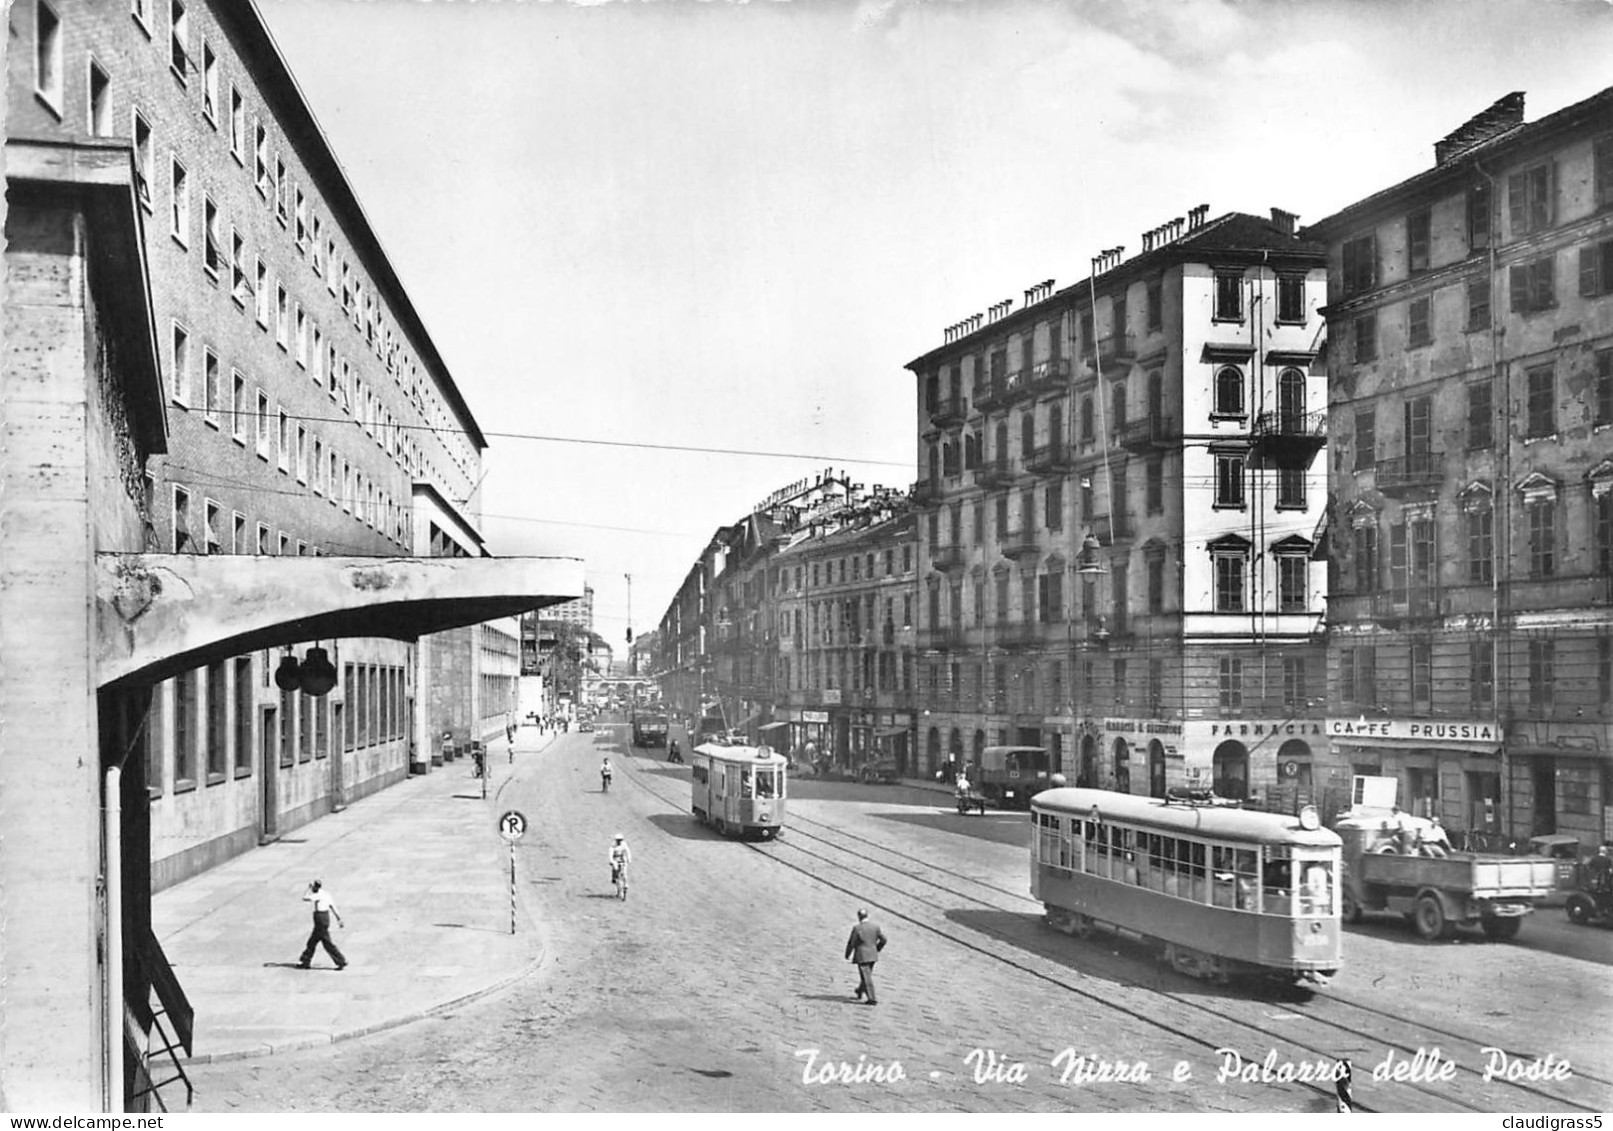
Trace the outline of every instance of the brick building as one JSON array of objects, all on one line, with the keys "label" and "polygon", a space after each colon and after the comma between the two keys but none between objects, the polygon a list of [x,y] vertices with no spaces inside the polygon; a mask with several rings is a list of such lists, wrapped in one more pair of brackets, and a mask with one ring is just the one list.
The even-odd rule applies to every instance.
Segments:
[{"label": "brick building", "polygon": [[1341,210],[1306,231],[1328,246],[1331,292],[1328,320],[1333,512],[1329,658],[1333,739],[1341,760],[1357,772],[1397,776],[1405,806],[1440,815],[1455,828],[1520,836],[1553,832],[1573,833],[1587,848],[1613,832],[1613,88],[1528,124],[1521,92],[1506,96],[1436,144],[1434,167]]}]

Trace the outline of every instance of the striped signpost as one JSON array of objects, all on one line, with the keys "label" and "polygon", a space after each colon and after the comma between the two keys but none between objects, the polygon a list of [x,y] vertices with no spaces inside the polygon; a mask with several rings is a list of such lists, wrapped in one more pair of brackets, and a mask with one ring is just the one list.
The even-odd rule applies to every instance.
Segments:
[{"label": "striped signpost", "polygon": [[515,843],[523,836],[526,829],[526,820],[523,814],[515,810],[509,810],[501,816],[498,824],[499,832],[508,845],[510,854],[510,893],[511,935],[516,933],[517,910],[516,905],[516,869],[514,851]]}]

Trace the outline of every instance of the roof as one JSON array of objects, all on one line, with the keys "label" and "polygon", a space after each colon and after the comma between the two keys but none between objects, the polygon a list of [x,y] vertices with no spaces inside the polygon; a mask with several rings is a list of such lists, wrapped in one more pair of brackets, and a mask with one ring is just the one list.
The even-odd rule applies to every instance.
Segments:
[{"label": "roof", "polygon": [[1056,788],[1036,794],[1032,801],[1033,809],[1086,817],[1096,811],[1100,819],[1142,824],[1204,838],[1290,844],[1318,848],[1336,847],[1342,843],[1337,834],[1327,829],[1303,830],[1298,817],[1230,807],[1210,807],[1168,803],[1162,799],[1083,788]]},{"label": "roof", "polygon": [[784,756],[768,746],[725,745],[714,743],[705,743],[694,748],[695,753],[723,762],[739,762],[764,766],[779,765],[787,765],[788,760]]},{"label": "roof", "polygon": [[1522,123],[1471,146],[1448,160],[1356,202],[1304,229],[1303,234],[1317,233],[1316,238],[1329,241],[1339,228],[1357,223],[1365,216],[1390,203],[1437,187],[1449,181],[1467,181],[1480,163],[1513,149],[1521,148],[1557,134],[1584,126],[1605,130],[1613,107],[1613,86],[1532,123]]},{"label": "roof", "polygon": [[905,365],[905,369],[917,371],[942,357],[966,352],[1022,323],[1029,322],[1086,297],[1094,289],[1101,291],[1173,263],[1218,258],[1233,260],[1276,253],[1281,257],[1313,261],[1319,266],[1325,261],[1326,245],[1279,228],[1271,219],[1234,211],[1210,220],[1177,239],[1120,263],[1107,271],[1061,289],[1048,298],[929,351]]}]

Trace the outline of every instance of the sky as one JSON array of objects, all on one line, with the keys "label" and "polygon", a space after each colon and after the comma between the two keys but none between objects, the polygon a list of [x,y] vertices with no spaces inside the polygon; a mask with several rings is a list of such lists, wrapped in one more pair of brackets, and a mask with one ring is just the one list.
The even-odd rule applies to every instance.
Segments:
[{"label": "sky", "polygon": [[916,380],[903,366],[943,342],[946,327],[1049,278],[1062,288],[1090,275],[1092,257],[1117,244],[1138,255],[1142,233],[1207,202],[1210,216],[1284,208],[1310,223],[1433,165],[1433,143],[1508,92],[1525,91],[1530,122],[1613,85],[1613,0],[717,0],[257,0],[268,25],[489,444],[479,499],[491,552],[582,557],[595,595],[595,628],[614,646],[654,628],[709,537],[783,484],[833,469],[861,483],[908,487],[915,478]]}]

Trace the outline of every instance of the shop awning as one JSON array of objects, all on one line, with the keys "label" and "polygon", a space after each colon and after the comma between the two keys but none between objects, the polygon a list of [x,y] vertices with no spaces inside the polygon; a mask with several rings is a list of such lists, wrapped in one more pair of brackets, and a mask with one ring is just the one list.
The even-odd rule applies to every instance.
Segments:
[{"label": "shop awning", "polygon": [[779,721],[765,724],[758,728],[762,732],[766,732],[786,728],[790,725],[788,721]]},{"label": "shop awning", "polygon": [[886,727],[875,730],[875,737],[883,738],[909,734],[908,728],[904,727]]}]

